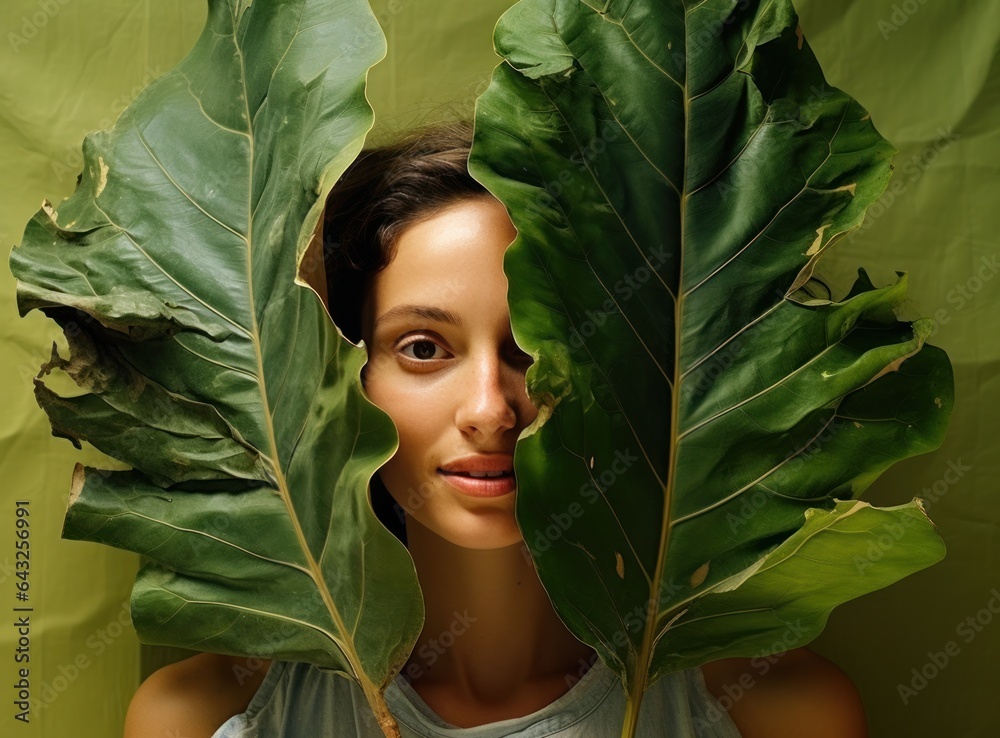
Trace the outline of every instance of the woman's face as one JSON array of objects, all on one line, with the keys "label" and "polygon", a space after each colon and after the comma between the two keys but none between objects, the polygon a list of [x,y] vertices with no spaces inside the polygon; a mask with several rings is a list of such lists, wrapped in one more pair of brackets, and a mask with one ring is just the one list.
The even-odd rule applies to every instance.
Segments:
[{"label": "woman's face", "polygon": [[[402,230],[392,262],[372,280],[363,308],[362,331],[369,358],[363,374],[367,397],[391,417],[399,433],[399,449],[378,473],[395,500],[422,525],[458,546],[483,549],[510,546],[523,540],[514,516],[513,453],[518,434],[538,415],[525,390],[525,373],[532,360],[514,342],[510,325],[502,256],[517,233],[500,202],[491,196],[463,199]],[[507,470],[504,476],[488,480],[467,475],[478,460],[491,469]]]}]

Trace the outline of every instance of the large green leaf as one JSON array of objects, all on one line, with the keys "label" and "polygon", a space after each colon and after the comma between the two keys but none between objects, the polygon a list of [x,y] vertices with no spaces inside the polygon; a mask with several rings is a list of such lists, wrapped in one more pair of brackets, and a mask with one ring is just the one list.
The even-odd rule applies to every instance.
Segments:
[{"label": "large green leaf", "polygon": [[[151,559],[138,574],[131,605],[134,624],[143,641],[216,652],[308,661],[359,681],[389,736],[396,733],[381,694],[408,656],[422,624],[422,598],[406,549],[377,520],[368,501],[367,480],[395,451],[397,439],[391,419],[364,397],[359,375],[367,352],[340,337],[320,298],[300,274],[317,255],[309,248],[329,189],[360,150],[374,117],[363,92],[368,69],[385,54],[385,39],[365,0],[210,0],[207,27],[188,57],[142,92],[110,130],[89,134],[84,143],[85,167],[77,191],[56,210],[47,204],[30,222],[11,259],[21,314],[38,307],[64,327],[72,355],[53,358],[36,380],[37,396],[59,436],[85,440],[134,468],[114,473],[77,467],[63,535],[138,551]],[[68,373],[86,393],[64,398],[45,386],[41,377],[57,368]]]},{"label": "large green leaf", "polygon": [[477,105],[471,172],[505,203],[520,234],[505,256],[512,324],[518,343],[536,357],[527,384],[542,412],[518,443],[516,514],[544,585],[567,626],[621,675],[629,703],[623,735],[633,735],[644,689],[668,672],[726,657],[763,655],[804,645],[820,633],[833,606],[880,588],[943,559],[945,546],[918,501],[883,510],[855,500],[891,463],[939,447],[953,403],[953,378],[945,352],[925,344],[932,321],[899,322],[893,312],[906,296],[905,272],[893,284],[875,288],[863,270],[847,296],[824,296],[812,272],[833,242],[858,225],[888,182],[894,150],[877,132],[863,107],[826,81],[803,35],[790,0],[521,0],[502,17],[494,35],[503,60]]}]

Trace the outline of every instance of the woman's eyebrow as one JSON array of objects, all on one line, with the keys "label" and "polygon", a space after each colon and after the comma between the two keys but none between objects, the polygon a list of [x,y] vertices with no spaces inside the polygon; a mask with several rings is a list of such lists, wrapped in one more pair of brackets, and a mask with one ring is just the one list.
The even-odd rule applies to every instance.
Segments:
[{"label": "woman's eyebrow", "polygon": [[448,323],[460,327],[462,323],[461,319],[449,310],[428,306],[409,304],[401,304],[390,309],[377,318],[374,325],[375,330],[380,324],[391,319],[402,317],[418,317],[438,322]]}]

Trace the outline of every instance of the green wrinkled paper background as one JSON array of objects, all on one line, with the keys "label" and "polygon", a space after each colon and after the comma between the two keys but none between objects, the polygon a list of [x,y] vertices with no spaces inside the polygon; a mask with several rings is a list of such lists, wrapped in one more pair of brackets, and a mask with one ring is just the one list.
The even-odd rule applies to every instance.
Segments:
[{"label": "green wrinkled paper background", "polygon": [[[883,475],[862,498],[876,506],[896,505],[921,495],[949,548],[944,562],[835,610],[824,634],[809,646],[841,666],[860,687],[874,738],[941,736],[985,738],[1000,729],[995,697],[1000,688],[1000,490],[1000,414],[1000,273],[1000,133],[1000,4],[985,0],[962,3],[874,0],[795,0],[805,33],[830,80],[867,106],[879,131],[899,149],[889,191],[871,210],[862,231],[836,245],[821,270],[847,285],[863,264],[878,285],[892,281],[894,270],[910,272],[909,311],[900,318],[933,317],[941,324],[931,342],[948,351],[956,374],[956,405],[947,439],[939,451],[899,463]],[[7,0],[0,9],[0,236],[5,260],[0,276],[0,408],[0,467],[0,732],[1,736],[99,738],[120,735],[130,696],[149,671],[186,653],[138,644],[125,612],[138,557],[127,552],[59,537],[73,462],[121,468],[92,449],[77,453],[70,443],[50,436],[47,419],[32,398],[31,379],[59,336],[55,324],[36,312],[19,320],[6,257],[44,196],[56,204],[73,190],[84,133],[108,126],[144,85],[183,57],[202,27],[206,9],[200,0],[167,3],[142,0]],[[495,21],[512,0],[375,0],[372,4],[388,36],[389,55],[370,75],[369,96],[376,110],[375,138],[416,123],[471,112],[495,62],[490,39]],[[31,500],[32,696],[50,703],[25,725],[14,719],[14,510],[14,499]],[[905,706],[897,691],[950,643],[953,657]],[[751,675],[759,679],[766,660]]]}]

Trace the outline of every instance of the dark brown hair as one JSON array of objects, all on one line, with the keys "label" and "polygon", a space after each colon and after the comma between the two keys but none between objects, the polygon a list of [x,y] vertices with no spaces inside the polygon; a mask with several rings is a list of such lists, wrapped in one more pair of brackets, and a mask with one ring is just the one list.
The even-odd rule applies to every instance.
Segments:
[{"label": "dark brown hair", "polygon": [[[468,173],[467,164],[473,130],[471,121],[459,120],[421,126],[405,133],[389,144],[364,149],[331,190],[324,212],[323,245],[329,310],[335,323],[349,340],[357,344],[361,337],[362,304],[373,277],[391,262],[399,236],[405,228],[431,216],[444,207],[462,199],[490,194]],[[371,480],[371,504],[379,521],[406,545],[405,513],[385,487],[376,473]]]},{"label": "dark brown hair", "polygon": [[337,182],[327,199],[324,217],[324,250],[329,310],[335,323],[349,340],[358,344],[361,334],[361,306],[372,277],[391,263],[397,239],[403,230],[458,200],[490,194],[468,173],[467,162],[472,139],[473,124],[465,119],[432,124],[413,129],[386,145],[364,149]]}]

